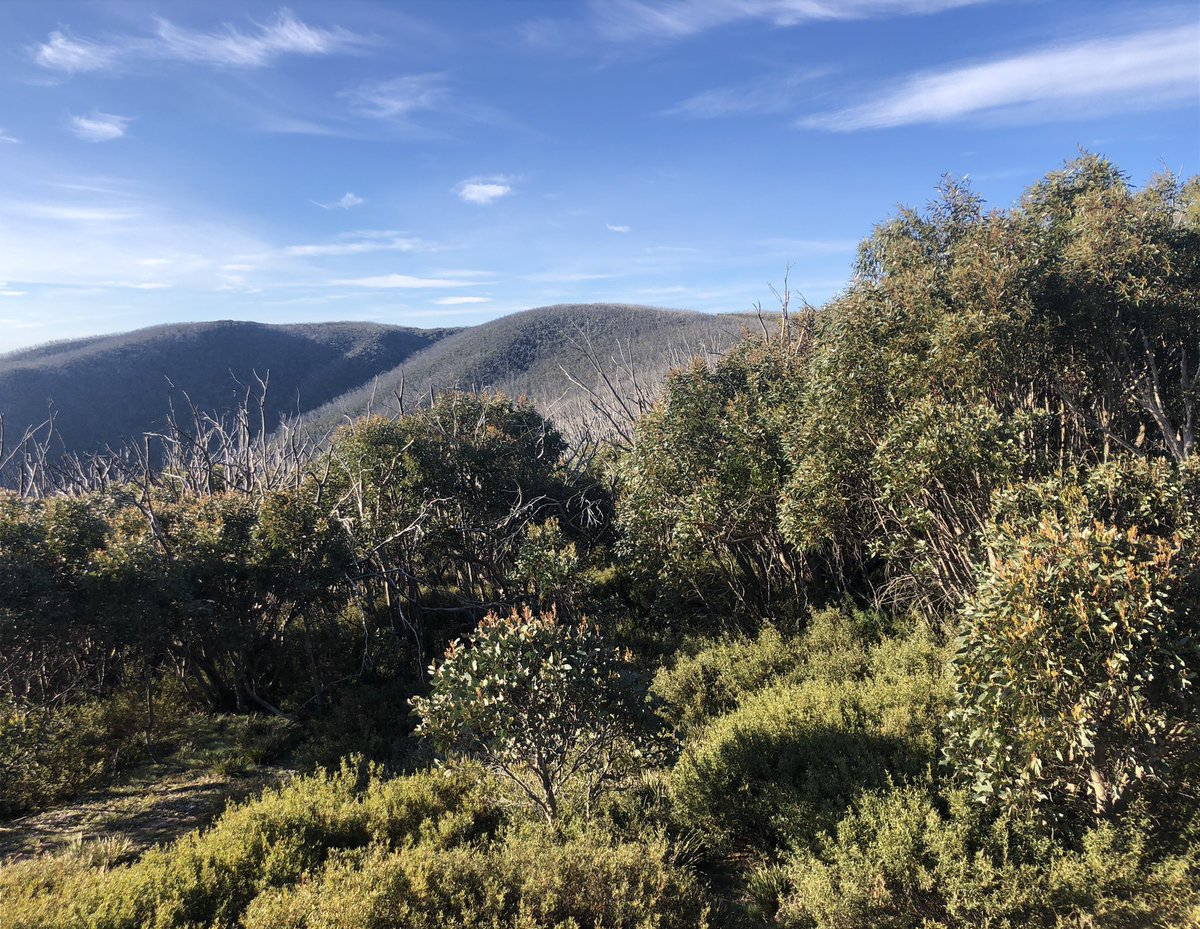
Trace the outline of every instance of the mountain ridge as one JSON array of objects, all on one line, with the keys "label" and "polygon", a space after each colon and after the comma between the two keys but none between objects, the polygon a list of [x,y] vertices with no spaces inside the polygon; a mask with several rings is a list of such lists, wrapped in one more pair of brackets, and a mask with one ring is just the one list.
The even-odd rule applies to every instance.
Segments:
[{"label": "mountain ridge", "polygon": [[160,325],[127,332],[49,343],[0,355],[0,409],[10,444],[27,430],[54,416],[57,451],[86,454],[119,445],[163,427],[174,401],[217,415],[237,407],[258,375],[268,380],[266,411],[269,424],[299,414],[317,431],[328,430],[347,417],[367,413],[375,396],[394,400],[399,389],[412,398],[445,389],[495,389],[526,396],[544,410],[575,423],[585,411],[588,380],[598,380],[597,363],[613,383],[632,390],[631,377],[656,385],[670,367],[703,353],[723,350],[736,340],[749,318],[738,314],[712,314],[628,304],[561,304],[529,309],[470,327],[419,329],[374,322],[272,324],[224,320]]}]

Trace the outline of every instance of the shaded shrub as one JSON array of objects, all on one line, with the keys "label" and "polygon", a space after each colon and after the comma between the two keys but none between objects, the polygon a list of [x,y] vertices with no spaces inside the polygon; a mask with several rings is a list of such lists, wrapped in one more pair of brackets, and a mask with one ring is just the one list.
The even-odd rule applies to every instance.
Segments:
[{"label": "shaded shrub", "polygon": [[[54,707],[21,707],[0,698],[0,815],[11,816],[45,808],[72,797],[129,766],[147,762],[144,696],[136,690],[126,689],[108,696]],[[154,740],[170,737],[178,728],[185,709],[175,697],[156,699]]]},{"label": "shaded shrub", "polygon": [[[905,639],[885,641],[866,653],[864,677],[834,680],[814,674],[806,679],[777,679],[704,728],[687,746],[672,775],[672,793],[681,824],[706,834],[715,849],[727,851],[742,847],[766,851],[790,841],[811,842],[820,830],[832,828],[858,792],[923,775],[933,764],[937,748],[937,731],[948,694],[942,670],[941,653],[924,626]],[[830,653],[817,651],[810,658],[817,668]]]},{"label": "shaded shrub", "polygon": [[665,716],[675,724],[681,735],[688,735],[710,720],[735,708],[741,700],[775,679],[799,681],[815,678],[836,681],[862,676],[869,664],[868,643],[876,638],[881,620],[869,613],[829,608],[812,614],[802,635],[790,635],[771,624],[764,625],[756,637],[738,636],[696,642],[676,659],[672,666],[660,670],[654,679],[653,692],[661,699]]},{"label": "shaded shrub", "polygon": [[683,735],[693,731],[709,720],[736,707],[742,698],[795,669],[801,659],[799,641],[786,638],[773,626],[766,626],[755,639],[741,637],[718,640],[701,648],[693,654],[680,657],[671,668],[662,668],[655,677],[652,690],[663,702],[664,712]]}]

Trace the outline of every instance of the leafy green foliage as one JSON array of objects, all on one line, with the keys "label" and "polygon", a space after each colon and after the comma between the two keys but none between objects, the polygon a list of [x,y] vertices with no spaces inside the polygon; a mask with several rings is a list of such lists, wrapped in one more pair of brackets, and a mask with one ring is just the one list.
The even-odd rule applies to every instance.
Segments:
[{"label": "leafy green foliage", "polygon": [[791,341],[744,344],[709,369],[699,361],[669,377],[658,406],[639,421],[633,449],[622,463],[619,514],[622,553],[643,586],[667,609],[680,600],[714,614],[764,615],[775,609],[794,612],[802,600],[803,565],[780,535],[776,506],[788,469],[780,441],[780,414],[795,392],[800,355]]},{"label": "leafy green foliage", "polygon": [[575,799],[590,813],[603,790],[630,777],[645,764],[645,754],[654,748],[653,717],[642,681],[628,661],[602,639],[596,627],[584,621],[577,624],[559,622],[553,611],[536,615],[528,609],[505,616],[490,613],[465,643],[456,640],[432,672],[431,695],[412,701],[422,720],[417,732],[429,737],[443,754],[472,756],[517,787],[533,807],[551,822],[561,814],[564,801]]},{"label": "leafy green foliage", "polygon": [[576,543],[567,540],[557,519],[552,518],[543,523],[528,525],[516,554],[511,575],[511,587],[515,595],[527,594],[535,605],[547,610],[556,604],[570,605],[576,602],[586,581],[581,575],[581,561]]},{"label": "leafy green foliage", "polygon": [[861,249],[856,285],[819,314],[812,356],[784,444],[791,472],[779,512],[784,539],[805,553],[828,553],[843,588],[870,591],[875,600],[940,613],[962,602],[975,586],[970,564],[979,558],[978,532],[991,515],[990,495],[1010,481],[1052,474],[1066,462],[1089,465],[1116,447],[1186,457],[1196,390],[1196,300],[1200,252],[1194,223],[1183,208],[1195,191],[1172,177],[1161,178],[1135,192],[1105,160],[1086,155],[1034,186],[1015,210],[984,212],[977,197],[956,182],[944,183],[940,197],[924,212],[908,210],[877,228]]},{"label": "leafy green foliage", "polygon": [[1080,485],[1071,480],[1016,488],[1001,504],[1002,517],[985,536],[992,562],[963,615],[963,629],[955,662],[957,701],[950,755],[959,774],[981,798],[1012,808],[1028,802],[1053,803],[1058,811],[1088,797],[1097,816],[1110,816],[1147,779],[1161,772],[1196,721],[1195,680],[1200,664],[1195,645],[1198,560],[1193,519],[1197,500],[1194,469],[1176,470],[1165,462],[1122,459],[1096,469]]}]

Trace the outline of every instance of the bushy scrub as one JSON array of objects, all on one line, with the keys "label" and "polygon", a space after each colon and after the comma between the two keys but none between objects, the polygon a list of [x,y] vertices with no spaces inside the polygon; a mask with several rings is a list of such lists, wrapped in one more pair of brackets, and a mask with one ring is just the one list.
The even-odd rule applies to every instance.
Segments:
[{"label": "bushy scrub", "polygon": [[512,835],[502,842],[440,850],[423,844],[391,852],[376,851],[333,859],[316,879],[258,898],[246,913],[246,929],[357,929],[361,927],[407,929],[439,929],[444,926],[483,929],[698,929],[707,925],[705,900],[695,876],[671,863],[669,849],[661,842],[619,844],[591,831],[566,839],[552,832],[538,830]]},{"label": "bushy scrub", "polygon": [[[148,761],[144,695],[126,688],[103,699],[96,698],[50,707],[27,707],[0,698],[0,815],[16,815],[67,800],[126,767]],[[175,701],[160,700],[157,705],[155,740],[173,734],[183,710]]]},{"label": "bushy scrub", "polygon": [[515,558],[509,584],[514,594],[525,597],[540,609],[550,609],[555,606],[570,607],[577,601],[586,583],[582,575],[582,565],[577,545],[566,538],[557,519],[552,518],[543,523],[527,525]]},{"label": "bushy scrub", "polygon": [[[387,780],[347,763],[340,771],[301,779],[228,811],[211,829],[189,835],[170,846],[151,852],[130,866],[108,869],[68,867],[49,871],[15,889],[0,905],[0,926],[83,926],[121,929],[150,926],[236,926],[248,904],[264,891],[292,884],[323,865],[328,858],[369,847],[398,848],[420,844],[433,848],[453,846],[486,836],[495,829],[499,819],[484,796],[478,777],[467,771],[452,776],[441,772]],[[45,913],[40,922],[25,918],[28,913]]]},{"label": "bushy scrub", "polygon": [[835,680],[818,676],[772,682],[705,727],[687,746],[672,775],[672,790],[678,817],[684,825],[706,836],[715,849],[769,851],[788,842],[812,842],[821,830],[832,828],[860,791],[924,776],[935,763],[938,727],[948,694],[941,668],[940,653],[923,628],[906,641],[885,642],[870,651],[864,677]]},{"label": "bushy scrub", "polygon": [[679,656],[671,667],[662,669],[654,676],[653,691],[663,701],[663,710],[682,735],[692,731],[712,718],[735,708],[743,697],[759,689],[765,684],[794,670],[800,662],[802,652],[798,638],[786,638],[773,626],[766,626],[755,639],[743,637],[721,639],[701,647],[693,654]]},{"label": "bushy scrub", "polygon": [[833,682],[861,677],[868,668],[870,643],[877,639],[882,621],[876,614],[829,607],[808,617],[803,634],[786,632],[769,622],[752,638],[744,634],[700,641],[680,651],[670,666],[662,668],[654,677],[653,692],[662,700],[662,712],[676,727],[681,736],[687,736],[712,719],[735,708],[740,701],[774,680],[800,681],[816,678]]},{"label": "bushy scrub", "polygon": [[692,873],[674,863],[674,851],[660,838],[623,842],[595,829],[563,830],[533,826],[505,831],[481,771],[465,768],[387,779],[349,764],[337,773],[301,779],[227,812],[212,829],[188,836],[129,865],[119,865],[120,850],[90,847],[0,869],[0,927],[7,929],[100,929],[273,927],[415,929],[450,926],[525,929],[669,929],[707,925],[704,888]]},{"label": "bushy scrub", "polygon": [[[922,788],[906,788],[865,795],[818,847],[799,850],[770,872],[769,892],[757,903],[779,926],[797,929],[969,929],[973,927],[1125,927],[1193,925],[1200,912],[1200,860],[1186,856],[1157,861],[1148,853],[1146,833],[1136,824],[1102,826],[1087,833],[1078,847],[1069,850],[1036,835],[1016,821],[980,818],[964,795],[951,796],[948,806]],[[751,883],[768,888],[766,880]]]},{"label": "bushy scrub", "polygon": [[699,612],[723,621],[730,615],[750,619],[774,612],[795,614],[803,604],[803,559],[780,535],[777,513],[780,490],[789,469],[780,440],[781,425],[778,411],[787,407],[798,388],[804,339],[785,332],[778,342],[747,341],[717,363],[712,370],[699,361],[670,375],[658,405],[638,422],[633,447],[621,462],[618,513],[621,558],[656,607],[668,621],[683,602],[692,616]]}]

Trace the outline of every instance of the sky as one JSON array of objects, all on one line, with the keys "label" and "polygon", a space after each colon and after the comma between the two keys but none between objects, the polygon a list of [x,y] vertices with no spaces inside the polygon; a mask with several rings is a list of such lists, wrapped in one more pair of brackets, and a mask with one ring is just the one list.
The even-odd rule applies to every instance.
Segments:
[{"label": "sky", "polygon": [[624,302],[716,312],[771,308],[786,275],[792,292],[818,305],[843,290],[851,277],[856,243],[902,204],[924,205],[944,173],[967,178],[992,207],[1010,207],[1027,185],[1085,149],[1109,157],[1139,185],[1164,168],[1186,176],[1200,172],[1200,3],[1008,0],[463,0],[313,3],[0,0],[0,350],[169,322],[220,319],[297,322],[351,319],[424,327],[469,325],[528,307],[567,302]]}]

